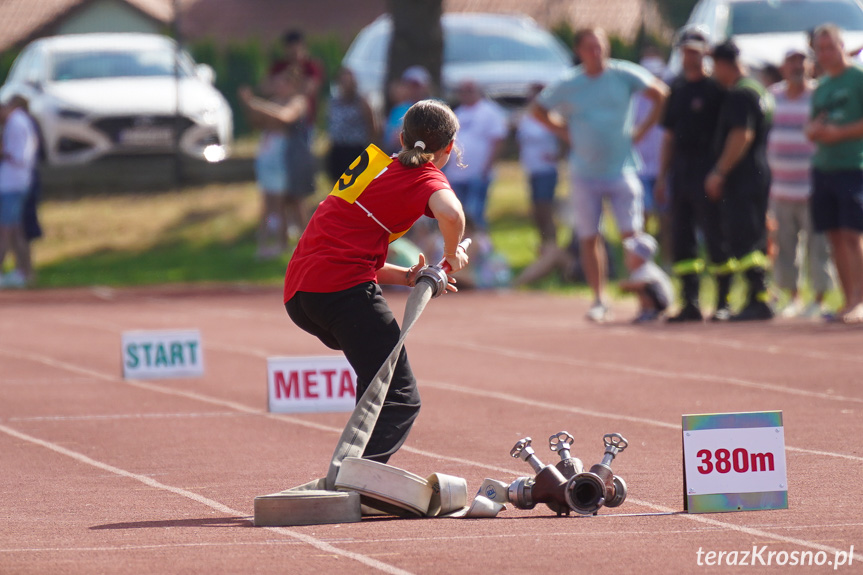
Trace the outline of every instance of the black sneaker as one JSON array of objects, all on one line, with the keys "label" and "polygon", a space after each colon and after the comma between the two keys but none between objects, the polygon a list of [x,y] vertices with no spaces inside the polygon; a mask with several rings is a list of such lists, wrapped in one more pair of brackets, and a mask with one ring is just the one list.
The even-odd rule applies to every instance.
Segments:
[{"label": "black sneaker", "polygon": [[759,321],[774,319],[774,313],[772,309],[767,303],[758,301],[750,302],[750,303],[737,314],[731,316],[729,321],[735,322],[748,321]]},{"label": "black sneaker", "polygon": [[712,322],[723,322],[731,320],[732,314],[728,304],[716,309],[716,310],[709,320]]},{"label": "black sneaker", "polygon": [[677,315],[671,316],[667,319],[667,322],[672,323],[699,322],[703,320],[703,317],[698,307],[692,303],[687,303],[678,313]]}]

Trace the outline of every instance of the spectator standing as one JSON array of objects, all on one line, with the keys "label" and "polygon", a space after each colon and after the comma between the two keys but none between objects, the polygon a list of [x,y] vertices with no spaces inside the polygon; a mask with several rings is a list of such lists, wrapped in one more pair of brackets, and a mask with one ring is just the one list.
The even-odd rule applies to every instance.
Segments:
[{"label": "spectator standing", "polygon": [[34,125],[27,112],[27,101],[21,96],[13,96],[0,107],[0,120],[3,124],[2,144],[0,160],[0,273],[7,253],[11,248],[15,257],[15,269],[1,277],[0,286],[15,288],[25,287],[32,278],[32,267],[28,242],[25,236],[23,224],[24,207],[31,188],[38,155],[38,136]]},{"label": "spectator standing", "polygon": [[464,207],[466,216],[471,220],[478,230],[487,231],[486,214],[487,198],[494,164],[500,153],[503,142],[508,132],[507,119],[502,109],[484,96],[474,81],[464,81],[458,87],[459,106],[454,110],[461,128],[457,137],[457,146],[463,151],[462,163],[448,166],[446,173],[454,191]]},{"label": "spectator standing", "polygon": [[305,195],[291,188],[293,170],[306,168],[291,165],[289,161],[291,157],[290,148],[292,139],[305,139],[306,135],[303,121],[308,111],[308,101],[302,91],[303,81],[297,69],[287,69],[272,79],[272,101],[254,96],[249,88],[240,89],[240,98],[247,110],[253,125],[262,129],[255,166],[258,183],[264,198],[258,234],[258,257],[264,259],[276,257],[285,250],[288,236],[289,219],[293,219],[304,227],[306,219],[304,200]]},{"label": "spectator standing", "polygon": [[833,25],[822,25],[813,34],[816,57],[824,72],[812,97],[811,121],[807,128],[807,135],[816,145],[816,152],[813,158],[813,186],[811,200],[811,214],[815,231],[827,234],[845,302],[836,319],[846,323],[863,323],[863,70],[850,62],[844,51],[844,45],[839,29]]},{"label": "spectator standing", "polygon": [[[658,119],[667,94],[667,86],[639,65],[609,58],[609,44],[605,32],[597,27],[577,31],[574,40],[574,50],[582,63],[572,69],[559,81],[549,86],[541,93],[532,109],[537,118],[571,144],[570,163],[572,183],[572,198],[583,266],[595,299],[587,315],[590,320],[600,322],[610,319],[610,311],[603,299],[607,272],[604,246],[600,238],[600,225],[604,200],[610,201],[621,235],[627,237],[642,229],[643,221],[642,188],[637,176],[638,162],[632,144],[639,142]],[[642,90],[655,103],[648,117],[639,125],[633,126],[632,96]],[[563,124],[549,113],[554,110],[564,118]]]},{"label": "spectator standing", "polygon": [[358,158],[368,143],[378,139],[376,117],[367,101],[358,93],[356,80],[352,71],[346,67],[339,70],[337,95],[331,99],[328,109],[328,132],[331,146],[327,160],[328,174],[332,180],[338,179],[354,160]]},{"label": "spectator standing", "polygon": [[[534,220],[541,239],[541,252],[546,251],[546,247],[557,249],[557,232],[554,215],[554,198],[558,180],[558,164],[561,152],[558,138],[548,127],[539,122],[532,114],[526,113],[520,117],[516,132],[516,137],[519,149],[519,158],[522,168],[528,177],[530,189]],[[544,87],[541,83],[530,86],[529,97],[529,104],[533,102]]]},{"label": "spectator standing", "polygon": [[707,197],[704,186],[706,178],[712,167],[713,150],[719,113],[725,97],[725,89],[705,72],[704,58],[710,47],[706,33],[694,26],[680,31],[675,46],[682,54],[682,74],[672,82],[671,91],[662,121],[664,131],[659,172],[655,186],[657,201],[670,203],[671,220],[673,273],[680,279],[682,308],[667,320],[673,323],[703,320],[699,299],[702,273],[706,266],[700,254],[699,233],[703,238],[711,265],[706,268],[717,282],[717,298],[713,319],[722,320],[730,318],[728,302],[733,270],[721,223],[721,203]]},{"label": "spectator standing", "polygon": [[719,115],[716,143],[715,163],[705,182],[705,189],[709,198],[721,202],[723,234],[731,255],[735,260],[735,270],[743,273],[748,285],[747,301],[744,308],[728,319],[735,321],[768,320],[774,315],[769,303],[766,279],[768,260],[766,253],[767,243],[766,217],[771,178],[767,158],[767,138],[771,126],[774,106],[772,95],[757,81],[745,75],[743,67],[739,60],[739,48],[730,40],[715,47],[712,54],[714,61],[714,76],[728,91]]},{"label": "spectator standing", "polygon": [[[303,92],[308,100],[307,122],[310,128],[314,126],[317,115],[317,99],[324,81],[324,69],[322,64],[310,56],[305,40],[305,35],[300,29],[286,31],[282,38],[283,56],[272,63],[268,71],[268,82],[283,72],[289,69],[299,69],[303,82]],[[270,95],[271,88],[267,87],[264,95]]]},{"label": "spectator standing", "polygon": [[[772,175],[770,195],[770,211],[777,225],[776,233],[778,252],[774,264],[774,279],[778,287],[790,293],[790,302],[782,312],[783,317],[816,317],[821,315],[824,294],[831,287],[830,262],[827,241],[824,235],[813,231],[809,206],[811,191],[810,169],[815,147],[806,137],[804,130],[809,118],[814,81],[810,79],[811,67],[806,50],[792,49],[786,53],[781,70],[784,80],[770,87],[776,105],[773,124],[768,141],[768,160]],[[800,260],[807,263],[810,285],[814,293],[814,301],[806,307],[799,298],[798,283],[800,272],[797,263],[798,251],[806,255]],[[805,250],[797,250],[802,246],[801,234],[805,240]]]},{"label": "spectator standing", "polygon": [[415,103],[430,97],[431,89],[431,74],[423,67],[418,65],[407,68],[403,73],[400,79],[391,89],[393,106],[387,118],[384,137],[384,149],[389,153],[397,153],[401,148],[400,137],[404,116],[408,109]]},{"label": "spectator standing", "polygon": [[[529,113],[524,113],[519,120],[516,132],[516,137],[519,149],[519,159],[529,183],[534,221],[540,236],[540,246],[537,260],[530,264],[515,281],[515,285],[524,285],[543,277],[559,266],[564,264],[566,253],[557,245],[557,226],[555,220],[555,193],[559,178],[558,166],[561,153],[560,141],[555,133]],[[544,87],[541,83],[530,86],[528,97],[528,105],[532,104]]]},{"label": "spectator standing", "polygon": [[[660,167],[660,157],[663,134],[662,128],[657,122],[635,146],[641,162],[638,174],[643,190],[645,229],[655,230],[655,234],[660,240],[663,258],[670,260],[669,222],[667,205],[657,201],[654,190]],[[648,46],[639,64],[661,80],[664,76],[666,71],[665,62],[655,48]],[[641,92],[635,95],[635,125],[641,124],[652,111],[653,102]]]}]

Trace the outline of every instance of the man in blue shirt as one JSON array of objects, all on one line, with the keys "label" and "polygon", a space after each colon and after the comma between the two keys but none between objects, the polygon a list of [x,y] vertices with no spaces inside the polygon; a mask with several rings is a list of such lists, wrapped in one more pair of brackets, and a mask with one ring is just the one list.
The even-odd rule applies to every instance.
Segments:
[{"label": "man in blue shirt", "polygon": [[[609,58],[609,43],[605,32],[597,27],[577,31],[574,40],[574,51],[582,64],[573,68],[559,81],[550,85],[541,93],[532,109],[535,116],[570,144],[571,193],[575,212],[576,232],[580,242],[583,267],[594,296],[594,302],[587,316],[591,321],[602,322],[610,318],[609,307],[603,302],[603,291],[607,273],[604,246],[599,237],[599,229],[604,200],[609,201],[622,237],[628,237],[641,230],[643,223],[642,187],[637,175],[638,159],[633,147],[659,119],[669,88],[640,65]],[[634,126],[632,97],[640,91],[652,102],[652,108],[641,124]]]}]

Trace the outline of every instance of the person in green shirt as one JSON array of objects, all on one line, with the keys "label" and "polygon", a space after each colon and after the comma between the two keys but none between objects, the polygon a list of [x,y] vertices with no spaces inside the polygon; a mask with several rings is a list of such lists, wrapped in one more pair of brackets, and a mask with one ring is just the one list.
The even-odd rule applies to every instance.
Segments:
[{"label": "person in green shirt", "polygon": [[863,70],[852,64],[847,57],[839,28],[831,24],[819,26],[813,33],[812,41],[817,59],[824,73],[812,97],[811,120],[806,129],[807,136],[816,144],[816,152],[813,158],[813,188],[810,203],[813,226],[816,232],[826,232],[831,245],[833,258],[846,304],[835,318],[845,323],[863,323]]}]

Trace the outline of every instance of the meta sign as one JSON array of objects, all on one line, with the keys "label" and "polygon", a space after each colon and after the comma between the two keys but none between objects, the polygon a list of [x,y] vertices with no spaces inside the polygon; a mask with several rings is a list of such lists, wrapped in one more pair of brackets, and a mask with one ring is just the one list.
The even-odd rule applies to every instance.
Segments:
[{"label": "meta sign", "polygon": [[270,412],[283,413],[331,412],[349,412],[353,410],[356,402],[356,374],[344,356],[318,356],[316,357],[278,357],[268,358],[268,404]]},{"label": "meta sign", "polygon": [[122,357],[124,378],[131,379],[171,378],[178,377],[197,377],[205,375],[200,331],[196,330],[180,330],[178,331],[131,331],[122,333]]},{"label": "meta sign", "polygon": [[684,463],[684,508],[691,513],[773,509],[784,509],[788,507],[784,430],[781,411],[685,415],[682,419]]}]

